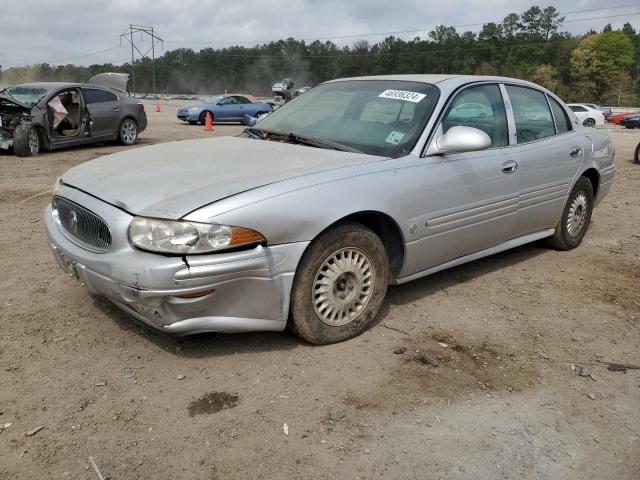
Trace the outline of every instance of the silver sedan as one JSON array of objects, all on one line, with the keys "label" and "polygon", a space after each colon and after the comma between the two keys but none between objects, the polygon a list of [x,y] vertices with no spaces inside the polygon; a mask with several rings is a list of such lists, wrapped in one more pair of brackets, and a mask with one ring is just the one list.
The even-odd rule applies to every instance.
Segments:
[{"label": "silver sedan", "polygon": [[563,251],[578,247],[587,231],[593,208],[610,190],[614,175],[614,149],[607,133],[583,127],[563,102],[552,93],[532,83],[501,77],[431,75],[399,75],[335,80],[317,86],[249,128],[240,136],[168,143],[115,154],[76,166],[64,174],[44,215],[49,242],[61,267],[92,293],[102,295],[140,321],[156,329],[177,334],[291,329],[310,343],[325,344],[354,337],[374,323],[389,284],[402,284],[435,272],[540,239]]}]

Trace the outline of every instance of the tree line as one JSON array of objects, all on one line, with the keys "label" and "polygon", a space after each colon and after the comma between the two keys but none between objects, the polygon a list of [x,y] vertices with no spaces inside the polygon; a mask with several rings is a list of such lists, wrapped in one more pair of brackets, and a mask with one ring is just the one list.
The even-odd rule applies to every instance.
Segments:
[{"label": "tree line", "polygon": [[[548,88],[568,101],[594,101],[609,105],[630,105],[638,103],[637,73],[640,66],[639,50],[640,36],[629,22],[616,31],[608,24],[599,32],[591,31],[581,35],[573,35],[560,29],[565,19],[555,7],[542,8],[534,6],[520,14],[510,13],[499,23],[491,22],[483,25],[479,33],[467,31],[461,33],[454,27],[441,25],[429,32],[427,38],[416,37],[408,41],[391,35],[380,42],[357,41],[352,45],[340,46],[330,41],[307,42],[290,38],[249,47],[204,48],[198,51],[186,47],[167,51],[155,61],[157,93],[212,94],[227,91],[269,94],[272,83],[284,77],[294,78],[296,87],[316,84],[329,79],[349,76],[413,73],[471,74],[502,75],[531,80]],[[0,78],[2,84],[11,84],[38,81],[85,81],[95,74],[108,71],[130,73],[131,65],[96,64],[88,66],[66,65],[54,66],[44,63],[30,66],[8,68]],[[152,62],[145,58],[134,62],[136,92],[150,93],[152,86]]]}]

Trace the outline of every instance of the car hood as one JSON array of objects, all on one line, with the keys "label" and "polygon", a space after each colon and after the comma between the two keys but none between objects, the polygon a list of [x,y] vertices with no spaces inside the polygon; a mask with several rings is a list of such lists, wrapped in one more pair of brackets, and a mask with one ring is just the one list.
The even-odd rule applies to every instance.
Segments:
[{"label": "car hood", "polygon": [[380,157],[247,138],[231,137],[217,138],[164,143],[142,148],[136,148],[99,158],[74,167],[62,175],[62,182],[119,207],[132,214],[173,219],[178,219],[200,207],[230,196],[265,185],[304,175],[384,159]]},{"label": "car hood", "polygon": [[3,103],[4,102],[15,105],[22,108],[26,110],[31,110],[31,107],[30,107],[15,99],[9,96],[0,93],[0,101],[1,99]]}]

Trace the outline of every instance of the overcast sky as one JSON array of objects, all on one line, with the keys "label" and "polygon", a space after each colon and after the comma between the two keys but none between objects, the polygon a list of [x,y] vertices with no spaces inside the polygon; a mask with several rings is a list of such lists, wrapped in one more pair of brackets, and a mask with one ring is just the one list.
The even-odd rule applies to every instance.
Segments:
[{"label": "overcast sky", "polygon": [[[45,62],[55,65],[71,63],[82,65],[109,62],[120,64],[130,60],[130,50],[127,44],[120,45],[119,36],[132,23],[152,26],[165,41],[164,48],[190,47],[196,50],[206,46],[219,47],[239,43],[247,44],[289,37],[309,39],[331,39],[340,44],[351,43],[359,38],[334,38],[349,35],[420,29],[425,31],[398,35],[404,38],[425,37],[431,27],[438,24],[461,25],[500,20],[510,12],[521,13],[535,3],[543,7],[551,5],[568,14],[564,29],[578,34],[592,29],[599,30],[608,22],[617,28],[629,20],[636,28],[640,27],[640,3],[622,0],[558,0],[551,2],[535,2],[531,0],[453,0],[428,2],[424,0],[268,0],[254,1],[222,0],[15,0],[5,5],[0,16],[0,63],[5,67]],[[385,36],[360,36],[361,40],[377,41]],[[576,21],[572,20],[605,16],[614,17]],[[479,26],[458,29],[478,32]],[[140,49],[151,46],[146,37]],[[568,12],[593,10],[581,13]]]}]

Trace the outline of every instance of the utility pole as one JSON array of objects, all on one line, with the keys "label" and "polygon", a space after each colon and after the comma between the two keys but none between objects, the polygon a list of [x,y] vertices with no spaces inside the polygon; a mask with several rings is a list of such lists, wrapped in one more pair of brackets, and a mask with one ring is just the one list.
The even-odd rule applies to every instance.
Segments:
[{"label": "utility pole", "polygon": [[[152,93],[156,93],[155,58],[155,45],[156,41],[160,42],[163,48],[163,39],[156,35],[153,27],[130,24],[128,29],[120,35],[120,43],[122,44],[123,39],[131,44],[131,70],[132,88],[134,93],[136,92],[135,81],[135,73],[134,69],[135,57],[135,50],[140,54],[141,58],[148,58],[149,53],[151,52],[152,65]],[[134,40],[134,33],[140,32],[140,42],[142,42],[143,35],[148,35],[151,40],[151,47],[144,52],[144,53],[139,49]]]}]

